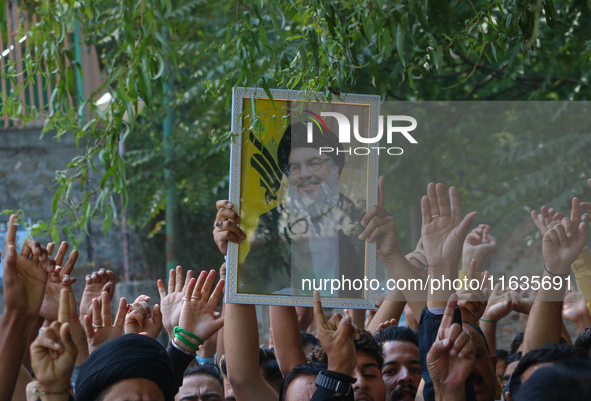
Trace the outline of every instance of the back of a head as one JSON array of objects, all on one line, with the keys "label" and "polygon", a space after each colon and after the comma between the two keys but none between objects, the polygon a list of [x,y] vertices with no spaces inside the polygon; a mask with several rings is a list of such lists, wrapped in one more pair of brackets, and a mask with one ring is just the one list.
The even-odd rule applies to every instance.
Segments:
[{"label": "back of a head", "polygon": [[512,375],[509,384],[509,390],[513,397],[519,392],[522,384],[521,377],[526,370],[531,367],[543,363],[552,363],[567,359],[579,358],[584,359],[589,359],[589,354],[579,348],[570,345],[562,344],[546,344],[546,345],[530,351],[527,354],[523,355],[518,365]]},{"label": "back of a head", "polygon": [[516,401],[528,401],[532,400],[541,401],[568,401],[591,400],[591,361],[587,359],[573,358],[575,359],[567,359],[557,362],[551,366],[546,366],[539,369],[523,384],[518,393],[512,398]]},{"label": "back of a head", "polygon": [[519,332],[514,338],[511,344],[509,352],[510,355],[513,354],[517,353],[518,348],[520,347],[523,342],[524,336],[524,332]]},{"label": "back of a head", "polygon": [[591,349],[591,328],[585,328],[579,335],[576,340],[574,344],[574,346],[582,349],[589,353],[590,353]]}]

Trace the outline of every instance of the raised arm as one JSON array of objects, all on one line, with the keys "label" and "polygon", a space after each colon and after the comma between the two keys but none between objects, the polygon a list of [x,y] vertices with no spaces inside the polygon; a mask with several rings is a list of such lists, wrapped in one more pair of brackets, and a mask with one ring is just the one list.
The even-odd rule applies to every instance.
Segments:
[{"label": "raised arm", "polygon": [[[424,276],[407,260],[400,248],[395,220],[391,213],[384,209],[385,198],[384,185],[384,180],[381,176],[378,183],[378,204],[371,208],[364,216],[361,223],[365,228],[363,232],[359,235],[359,240],[377,241],[377,255],[380,260],[387,268],[392,276],[397,279],[419,281],[424,280]],[[416,315],[419,316],[425,304],[426,297],[424,291],[419,290],[420,284],[416,289],[406,286],[403,292],[405,298]]]},{"label": "raised arm", "polygon": [[11,399],[18,376],[21,363],[26,348],[29,331],[33,323],[37,318],[41,305],[48,276],[55,269],[55,262],[49,258],[46,250],[41,248],[38,242],[29,240],[24,244],[20,255],[17,255],[16,246],[16,215],[12,215],[9,220],[6,236],[6,252],[4,264],[4,297],[5,307],[0,323],[0,376],[2,380],[2,386],[0,386],[0,399],[5,400]]},{"label": "raised arm", "polygon": [[247,401],[251,400],[266,401],[277,401],[279,396],[264,379],[259,370],[259,339],[255,305],[231,304],[225,304],[224,316],[225,322],[224,337],[226,360],[227,376],[232,386],[237,401]]},{"label": "raised arm", "polygon": [[299,324],[295,307],[291,306],[269,306],[271,326],[271,330],[274,342],[275,355],[283,376],[287,375],[294,367],[308,362],[302,346]]},{"label": "raised arm", "polygon": [[433,344],[427,356],[428,371],[433,383],[436,401],[466,401],[465,381],[473,370],[475,361],[475,348],[468,331],[463,331],[461,324],[454,323],[454,310],[457,304],[457,296],[452,294],[447,303],[443,318],[439,327],[436,340]]},{"label": "raised arm", "polygon": [[560,340],[563,302],[566,287],[570,281],[565,280],[569,275],[571,266],[584,247],[588,234],[584,223],[580,221],[580,203],[577,198],[573,198],[572,204],[571,219],[564,218],[560,224],[547,231],[544,235],[542,249],[545,265],[542,278],[542,283],[546,282],[552,285],[541,286],[531,310],[525,332],[523,350],[524,355],[530,350],[541,346],[548,342],[558,344]]},{"label": "raised arm", "polygon": [[[449,187],[449,202],[443,184],[436,184],[430,183],[427,188],[427,195],[421,199],[422,223],[422,231],[421,235],[429,267],[428,271],[432,284],[436,278],[440,283],[444,278],[453,280],[457,277],[458,265],[462,252],[464,240],[472,223],[476,216],[476,212],[471,212],[462,218],[462,214],[459,195],[455,187]],[[438,291],[428,291],[427,298],[427,306],[430,308],[445,307],[449,296],[454,292],[453,287],[445,287]]]}]

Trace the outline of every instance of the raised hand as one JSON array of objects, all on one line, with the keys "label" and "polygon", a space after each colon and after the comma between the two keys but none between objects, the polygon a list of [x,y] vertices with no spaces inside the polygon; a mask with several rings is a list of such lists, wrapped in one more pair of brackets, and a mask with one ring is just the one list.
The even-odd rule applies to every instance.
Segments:
[{"label": "raised hand", "polygon": [[[64,288],[60,294],[59,310],[58,314],[59,320],[54,322],[41,333],[31,345],[30,352],[31,360],[31,364],[40,388],[47,392],[54,393],[69,389],[70,385],[70,378],[74,368],[78,352],[78,350],[71,334],[70,317],[70,292]],[[62,394],[64,399],[67,400],[69,395],[68,390]]]},{"label": "raised hand", "polygon": [[320,341],[328,359],[328,369],[332,371],[338,372],[350,375],[356,366],[356,351],[353,339],[359,339],[359,329],[353,325],[350,316],[343,317],[338,313],[332,316],[328,321],[323,313],[320,295],[318,291],[314,292],[314,315],[317,328],[317,336]]},{"label": "raised hand", "polygon": [[101,302],[96,298],[92,300],[92,317],[88,315],[84,316],[84,322],[88,340],[89,353],[91,353],[102,344],[123,334],[123,330],[127,308],[127,302],[125,298],[120,299],[118,310],[114,322],[111,318],[110,299],[108,292],[101,293]]},{"label": "raised hand", "polygon": [[130,311],[125,317],[124,328],[125,334],[133,333],[138,334],[145,332],[152,338],[156,338],[162,329],[162,313],[158,304],[155,305],[152,312],[147,302],[150,297],[141,294],[132,305]]},{"label": "raised hand", "polygon": [[490,226],[485,224],[481,224],[472,230],[467,236],[464,242],[462,256],[464,269],[468,267],[472,259],[476,259],[481,265],[486,257],[496,253],[497,249],[497,242],[495,238],[490,235]]},{"label": "raised hand", "polygon": [[86,285],[80,301],[80,318],[84,320],[84,316],[92,316],[92,299],[101,297],[102,292],[107,292],[111,301],[113,299],[115,286],[115,275],[112,271],[101,268],[100,270],[91,274],[86,276]]},{"label": "raised hand", "polygon": [[462,219],[462,214],[459,195],[455,187],[449,187],[450,206],[443,184],[436,184],[430,183],[427,188],[427,195],[421,199],[422,223],[422,231],[421,235],[429,267],[436,269],[446,266],[457,267],[462,251],[464,240],[472,223],[476,216],[477,212],[471,212]]},{"label": "raised hand", "polygon": [[564,218],[560,224],[547,231],[543,238],[542,251],[547,271],[554,275],[565,275],[569,273],[571,264],[575,261],[584,247],[588,234],[585,223],[580,221],[580,203],[578,198],[573,198],[572,203],[571,218]]},{"label": "raised hand", "polygon": [[366,240],[371,243],[377,240],[377,254],[382,262],[397,253],[401,252],[399,245],[398,235],[394,218],[391,213],[384,209],[385,200],[384,183],[384,177],[380,177],[378,183],[378,204],[369,209],[365,214],[361,220],[361,225],[366,228],[358,235],[358,240]]},{"label": "raised hand", "polygon": [[561,223],[562,220],[565,216],[562,214],[557,212],[552,208],[548,209],[546,206],[542,206],[539,215],[536,210],[531,210],[531,217],[534,223],[542,235],[543,237],[547,231],[552,228]]},{"label": "raised hand", "polygon": [[452,294],[449,299],[438,331],[436,339],[427,355],[427,365],[434,387],[436,399],[464,399],[465,382],[474,368],[475,356],[475,347],[468,332],[463,330],[459,324],[453,322],[454,311],[458,299],[456,294]]},{"label": "raised hand", "polygon": [[508,289],[504,291],[501,290],[501,283],[497,283],[489,297],[487,306],[483,315],[484,319],[490,320],[497,322],[501,319],[506,316],[514,309],[514,305],[512,302],[510,293]]},{"label": "raised hand", "polygon": [[214,240],[220,251],[225,256],[227,252],[228,240],[239,244],[246,238],[246,234],[242,231],[238,225],[240,222],[240,218],[234,210],[232,203],[227,200],[218,200],[216,203],[217,212],[215,221],[213,227],[213,234]]},{"label": "raised hand", "polygon": [[40,243],[28,238],[21,250],[21,254],[17,256],[16,245],[16,234],[17,228],[15,224],[17,216],[13,214],[9,220],[6,236],[4,271],[4,290],[5,312],[14,313],[29,319],[37,318],[42,302],[45,291],[48,275],[54,271],[55,261],[49,257],[47,251],[41,248]]},{"label": "raised hand", "polygon": [[[60,295],[62,289],[70,286],[78,280],[70,276],[78,258],[78,250],[72,251],[65,265],[62,265],[69,245],[65,241],[61,243],[55,258],[56,267],[53,273],[49,274],[42,305],[39,315],[45,319],[53,322],[57,317]],[[47,247],[48,255],[51,256],[53,252],[54,244],[50,243]]]},{"label": "raised hand", "polygon": [[563,319],[566,320],[576,322],[589,318],[590,313],[584,298],[583,294],[579,291],[572,290],[566,293],[564,300],[562,315]]},{"label": "raised hand", "polygon": [[518,290],[511,290],[510,295],[512,304],[512,308],[517,312],[525,314],[529,314],[533,305],[537,292],[538,291],[532,290],[528,293],[524,290],[516,291]]},{"label": "raised hand", "polygon": [[[220,280],[215,287],[214,291],[210,294],[216,274],[215,270],[211,270],[209,273],[202,271],[197,279],[191,278],[185,288],[182,307],[179,322],[179,327],[199,337],[205,341],[223,327],[223,318],[216,310],[217,304],[223,291],[224,280]],[[180,347],[186,347],[186,343],[176,342],[176,337],[174,340]]]},{"label": "raised hand", "polygon": [[174,338],[173,330],[175,326],[178,326],[182,305],[183,293],[186,286],[193,276],[193,272],[190,270],[187,271],[186,279],[183,283],[183,272],[181,266],[177,266],[175,270],[171,269],[169,273],[168,290],[168,295],[163,282],[160,278],[157,282],[158,289],[160,296],[160,302],[162,313],[162,322],[164,327],[168,333],[171,340]]},{"label": "raised hand", "polygon": [[[469,284],[458,292],[458,305],[460,309],[462,317],[462,321],[469,322],[476,324],[483,314],[487,305],[487,300],[480,288],[485,284],[487,279],[486,275],[480,278],[480,262],[475,259],[472,259],[467,276],[467,283]],[[476,279],[478,275],[480,279]]]}]

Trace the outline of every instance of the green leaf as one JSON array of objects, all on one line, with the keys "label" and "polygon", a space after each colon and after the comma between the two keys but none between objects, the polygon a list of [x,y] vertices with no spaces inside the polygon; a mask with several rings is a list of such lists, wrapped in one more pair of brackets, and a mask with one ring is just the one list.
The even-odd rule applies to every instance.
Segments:
[{"label": "green leaf", "polygon": [[405,51],[404,47],[405,41],[405,37],[402,25],[400,23],[397,27],[396,43],[397,49],[398,54],[403,66],[406,66],[405,59]]}]

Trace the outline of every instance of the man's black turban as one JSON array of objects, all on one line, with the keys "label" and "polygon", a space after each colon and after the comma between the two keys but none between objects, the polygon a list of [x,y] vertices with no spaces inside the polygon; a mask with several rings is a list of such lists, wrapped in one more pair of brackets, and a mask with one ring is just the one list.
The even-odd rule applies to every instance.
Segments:
[{"label": "man's black turban", "polygon": [[175,383],[173,367],[166,350],[155,340],[147,336],[135,334],[128,334],[108,342],[96,349],[82,366],[78,375],[75,388],[76,401],[92,401],[103,391],[111,385],[124,379],[143,378],[154,382],[162,390],[166,401],[173,401],[178,389]]},{"label": "man's black turban", "polygon": [[307,137],[307,127],[305,123],[298,122],[287,127],[278,146],[278,163],[281,170],[286,172],[289,161],[289,156],[292,150],[296,148],[309,148],[320,149],[320,147],[329,147],[333,149],[331,153],[326,153],[338,167],[340,176],[345,163],[345,156],[343,152],[343,148],[339,141],[338,137],[331,131],[325,132],[324,130],[320,130],[316,124],[312,124],[313,127],[312,142],[308,144]]}]

